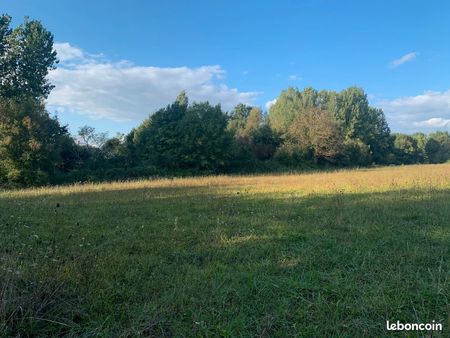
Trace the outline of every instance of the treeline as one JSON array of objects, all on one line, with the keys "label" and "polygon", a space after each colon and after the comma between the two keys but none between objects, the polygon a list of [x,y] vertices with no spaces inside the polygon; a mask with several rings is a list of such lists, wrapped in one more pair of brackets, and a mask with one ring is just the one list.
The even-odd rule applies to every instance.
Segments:
[{"label": "treeline", "polygon": [[206,102],[190,104],[185,92],[181,92],[173,103],[155,112],[128,134],[110,138],[88,126],[81,128],[76,136],[69,135],[68,129],[46,111],[44,103],[52,88],[46,76],[58,61],[53,46],[53,36],[37,21],[26,21],[14,29],[10,28],[11,17],[3,15],[0,20],[0,184],[5,186],[55,184],[71,182],[126,179],[152,176],[255,172],[339,166],[363,166],[375,164],[441,163],[450,159],[450,135],[446,132],[438,132],[427,136],[420,133],[412,135],[391,134],[382,110],[370,106],[363,89],[352,87],[340,92],[323,91],[307,88],[302,91],[290,88],[282,92],[267,114],[259,108],[240,104],[228,113]]}]

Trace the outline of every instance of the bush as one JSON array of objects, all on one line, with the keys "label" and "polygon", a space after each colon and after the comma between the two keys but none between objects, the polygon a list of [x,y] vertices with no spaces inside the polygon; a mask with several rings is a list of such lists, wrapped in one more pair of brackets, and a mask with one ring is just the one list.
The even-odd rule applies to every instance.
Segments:
[{"label": "bush", "polygon": [[357,140],[347,140],[344,145],[345,146],[346,164],[360,166],[365,166],[371,164],[371,155],[369,147],[360,140],[356,139]]}]

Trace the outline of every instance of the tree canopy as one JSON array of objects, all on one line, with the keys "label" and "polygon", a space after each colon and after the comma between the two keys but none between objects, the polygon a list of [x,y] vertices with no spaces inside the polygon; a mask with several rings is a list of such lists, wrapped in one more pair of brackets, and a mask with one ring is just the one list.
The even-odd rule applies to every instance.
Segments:
[{"label": "tree canopy", "polygon": [[43,26],[39,21],[33,20],[25,19],[24,23],[13,29],[10,29],[11,17],[3,14],[0,18],[0,96],[3,98],[8,98],[31,97],[37,99],[47,98],[53,86],[47,78],[48,72],[54,68],[57,61],[57,55],[53,48],[53,35],[47,30]]},{"label": "tree canopy", "polygon": [[188,101],[184,93],[181,93],[174,103],[158,111],[152,115],[139,126],[134,133],[133,141],[139,155],[142,160],[155,165],[170,168],[190,168],[215,169],[225,165],[230,149],[231,137],[227,130],[227,116],[219,106],[212,106],[207,102],[188,105]]},{"label": "tree canopy", "polygon": [[412,135],[392,134],[382,110],[371,106],[363,89],[356,87],[350,87],[339,92],[308,87],[301,90],[291,87],[283,90],[267,113],[257,107],[242,103],[237,104],[229,113],[207,102],[190,103],[186,91],[182,90],[172,103],[152,114],[127,135],[118,135],[111,138],[89,126],[82,126],[76,136],[69,135],[67,127],[61,126],[58,119],[47,112],[44,103],[53,88],[47,76],[57,63],[57,56],[53,46],[53,36],[39,21],[26,19],[13,29],[9,15],[0,15],[0,184],[14,184],[30,185],[106,179],[125,179],[152,175],[180,173],[242,172],[298,168],[305,166],[361,166],[375,164],[441,163],[450,160],[450,136],[448,132],[436,132],[429,135],[418,133]]}]

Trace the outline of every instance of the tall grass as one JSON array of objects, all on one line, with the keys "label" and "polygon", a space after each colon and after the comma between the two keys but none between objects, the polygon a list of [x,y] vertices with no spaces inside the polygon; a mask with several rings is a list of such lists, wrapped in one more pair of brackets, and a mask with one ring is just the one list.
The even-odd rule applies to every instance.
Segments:
[{"label": "tall grass", "polygon": [[324,173],[246,176],[224,176],[149,180],[5,191],[0,193],[0,333],[6,336],[109,336],[113,337],[230,336],[260,337],[388,336],[385,326],[386,320],[443,322],[445,331],[432,336],[447,336],[450,302],[450,164],[339,171]]}]

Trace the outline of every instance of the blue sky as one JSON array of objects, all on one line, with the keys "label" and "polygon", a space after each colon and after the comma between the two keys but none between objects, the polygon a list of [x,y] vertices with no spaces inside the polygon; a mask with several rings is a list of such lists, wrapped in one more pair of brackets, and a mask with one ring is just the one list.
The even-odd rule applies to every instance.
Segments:
[{"label": "blue sky", "polygon": [[192,99],[220,103],[227,111],[239,101],[264,107],[288,86],[339,90],[354,85],[364,87],[372,104],[383,108],[393,131],[413,132],[417,131],[450,130],[450,19],[450,1],[345,1],[327,0],[283,1],[103,1],[0,0],[1,10],[13,16],[15,26],[26,15],[39,20],[54,34],[61,60],[59,68],[49,76],[56,86],[49,100],[49,111],[54,112],[75,131],[80,125],[89,124],[101,131],[127,132],[150,113],[173,100],[180,89],[186,89]]}]

